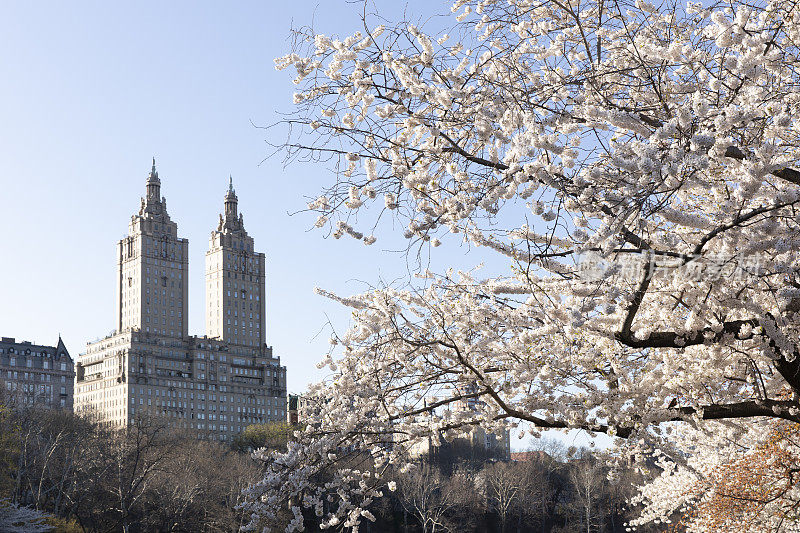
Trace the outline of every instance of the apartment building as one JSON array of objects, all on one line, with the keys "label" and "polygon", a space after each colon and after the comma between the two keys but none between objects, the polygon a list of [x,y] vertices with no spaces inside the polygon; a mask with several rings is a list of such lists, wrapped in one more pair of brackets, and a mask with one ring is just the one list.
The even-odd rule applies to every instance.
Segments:
[{"label": "apartment building", "polygon": [[76,370],[75,408],[81,412],[90,413],[114,425],[123,426],[138,414],[150,413],[166,417],[176,426],[199,431],[226,442],[250,424],[286,420],[286,369],[266,343],[265,255],[255,250],[254,239],[245,231],[243,217],[238,211],[238,199],[231,180],[224,198],[224,210],[219,219],[219,225],[212,231],[206,259],[206,335],[194,336],[188,334],[188,240],[178,236],[177,224],[171,220],[161,193],[161,183],[154,160],[139,211],[131,217],[128,235],[117,244],[117,329],[110,335],[88,345],[85,353],[79,355]]}]

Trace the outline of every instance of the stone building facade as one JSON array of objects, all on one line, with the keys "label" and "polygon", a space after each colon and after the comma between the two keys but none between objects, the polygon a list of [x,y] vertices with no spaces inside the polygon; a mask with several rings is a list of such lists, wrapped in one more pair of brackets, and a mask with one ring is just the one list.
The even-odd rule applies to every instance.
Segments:
[{"label": "stone building facade", "polygon": [[146,196],[142,198],[139,212],[131,217],[128,236],[119,241],[117,248],[117,331],[140,329],[146,332],[176,338],[188,337],[188,240],[177,237],[177,224],[170,219],[166,207],[166,199],[160,196],[160,180],[154,162],[146,183]]},{"label": "stone building facade", "polygon": [[118,281],[117,330],[108,337],[89,344],[85,353],[79,355],[76,371],[75,407],[79,412],[91,413],[114,425],[125,426],[138,414],[153,414],[165,417],[175,426],[199,431],[219,440],[228,441],[250,424],[286,419],[286,369],[266,344],[265,287],[265,254],[255,252],[253,240],[244,229],[243,218],[238,212],[238,199],[231,183],[225,197],[224,215],[220,215],[220,224],[212,233],[206,260],[206,336],[188,336],[188,240],[178,237],[176,223],[170,219],[160,189],[161,183],[154,163],[146,183],[146,192],[138,213],[132,216],[128,235],[118,243]]},{"label": "stone building facade", "polygon": [[17,341],[13,338],[3,337],[0,340],[0,388],[3,392],[4,399],[13,403],[30,406],[35,405],[73,410],[74,363],[60,336],[55,346],[38,345],[27,341]]},{"label": "stone building facade", "polygon": [[225,197],[224,216],[220,215],[219,226],[211,235],[209,249],[206,255],[206,330],[209,337],[223,339],[234,344],[246,346],[260,346],[266,342],[266,333],[262,322],[265,314],[265,254],[254,251],[254,242],[244,229],[243,218],[238,212],[238,199],[231,183]]}]

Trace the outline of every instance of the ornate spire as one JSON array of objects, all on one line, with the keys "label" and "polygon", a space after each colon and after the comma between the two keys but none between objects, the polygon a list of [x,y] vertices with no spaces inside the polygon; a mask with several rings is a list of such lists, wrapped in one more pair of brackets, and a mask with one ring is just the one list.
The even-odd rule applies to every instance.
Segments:
[{"label": "ornate spire", "polygon": [[150,173],[149,173],[147,181],[149,182],[153,181],[154,182],[160,182],[156,168],[155,158],[153,157],[152,161],[152,165]]},{"label": "ornate spire", "polygon": [[225,196],[225,216],[226,220],[232,221],[236,221],[237,217],[237,211],[238,199],[232,184],[232,176],[229,176],[229,187],[227,192]]},{"label": "ornate spire", "polygon": [[235,189],[233,188],[232,181],[232,176],[229,175],[229,186],[225,197],[227,203],[227,200],[231,198],[235,200],[239,200],[236,196]]},{"label": "ornate spire", "polygon": [[156,169],[155,158],[153,157],[151,170],[146,181],[146,200],[147,204],[154,204],[160,202],[161,199],[160,188],[161,183]]}]

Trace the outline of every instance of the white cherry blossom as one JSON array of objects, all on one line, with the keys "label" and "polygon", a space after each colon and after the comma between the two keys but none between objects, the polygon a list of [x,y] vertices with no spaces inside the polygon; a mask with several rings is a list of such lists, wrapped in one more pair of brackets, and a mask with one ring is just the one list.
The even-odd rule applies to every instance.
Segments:
[{"label": "white cherry blossom", "polygon": [[[249,491],[252,528],[268,523],[286,496],[296,505],[289,532],[302,528],[301,509],[325,509],[324,524],[357,526],[368,505],[388,487],[382,469],[422,439],[450,439],[478,424],[491,432],[527,424],[533,432],[550,427],[614,434],[634,450],[675,449],[670,423],[704,427],[713,420],[743,435],[759,416],[799,423],[800,363],[798,356],[798,242],[800,238],[800,139],[799,10],[789,1],[679,5],[641,1],[458,0],[450,39],[404,23],[340,40],[300,30],[297,50],[275,61],[278,68],[297,70],[294,123],[308,126],[287,148],[288,152],[338,158],[337,180],[309,205],[321,227],[371,243],[399,226],[412,243],[443,250],[448,242],[470,243],[478,254],[501,255],[511,265],[506,275],[486,280],[471,272],[423,272],[410,287],[380,289],[348,297],[328,295],[353,309],[353,328],[333,340],[328,362],[333,378],[309,389],[308,424],[286,453],[268,456],[266,477]],[[690,478],[684,469],[642,493],[649,506],[643,521],[680,507],[678,488]],[[370,459],[368,467],[343,460],[347,455]],[[398,225],[376,223],[377,214],[402,222]],[[314,482],[324,472],[329,480],[322,487]]]}]

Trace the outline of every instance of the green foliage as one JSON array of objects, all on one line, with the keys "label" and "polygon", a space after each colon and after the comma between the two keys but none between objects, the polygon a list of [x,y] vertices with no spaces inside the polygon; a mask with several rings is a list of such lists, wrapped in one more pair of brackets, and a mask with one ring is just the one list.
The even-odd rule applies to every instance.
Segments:
[{"label": "green foliage", "polygon": [[285,451],[287,444],[291,437],[291,434],[294,428],[289,424],[285,422],[272,422],[264,424],[255,424],[247,426],[234,440],[232,445],[235,450],[245,453],[249,452],[262,448]]},{"label": "green foliage", "polygon": [[84,531],[79,524],[74,518],[65,518],[50,516],[45,520],[47,524],[53,527],[53,533],[84,533]]}]

